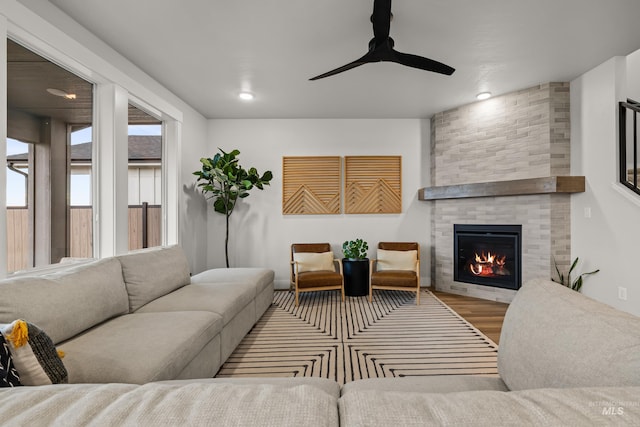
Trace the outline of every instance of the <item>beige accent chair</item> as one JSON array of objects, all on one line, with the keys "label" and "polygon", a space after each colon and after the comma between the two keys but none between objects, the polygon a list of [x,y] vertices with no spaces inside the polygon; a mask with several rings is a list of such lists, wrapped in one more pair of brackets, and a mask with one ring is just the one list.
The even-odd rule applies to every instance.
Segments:
[{"label": "beige accent chair", "polygon": [[369,290],[369,301],[372,302],[373,290],[400,290],[416,292],[416,304],[419,305],[420,301],[420,285],[419,276],[420,268],[419,264],[420,256],[420,245],[416,242],[380,242],[378,246],[377,259],[370,259]]},{"label": "beige accent chair", "polygon": [[[342,301],[345,299],[343,270],[342,261],[339,259],[335,259],[329,243],[295,243],[291,245],[291,265],[290,290],[295,291],[295,305],[298,306],[299,302],[299,293],[304,292],[332,290],[340,290]],[[338,266],[337,272],[336,265]]]}]

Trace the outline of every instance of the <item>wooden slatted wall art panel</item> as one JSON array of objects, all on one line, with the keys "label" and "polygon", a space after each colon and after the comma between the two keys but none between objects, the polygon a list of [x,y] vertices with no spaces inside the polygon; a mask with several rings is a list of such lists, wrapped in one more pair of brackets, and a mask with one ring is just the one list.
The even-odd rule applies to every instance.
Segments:
[{"label": "wooden slatted wall art panel", "polygon": [[301,157],[292,156],[283,158],[283,214],[339,214],[341,206],[340,200],[341,196],[341,158],[337,156],[311,156]]},{"label": "wooden slatted wall art panel", "polygon": [[401,156],[346,156],[345,161],[345,213],[349,214],[386,213],[402,213],[401,168]]}]

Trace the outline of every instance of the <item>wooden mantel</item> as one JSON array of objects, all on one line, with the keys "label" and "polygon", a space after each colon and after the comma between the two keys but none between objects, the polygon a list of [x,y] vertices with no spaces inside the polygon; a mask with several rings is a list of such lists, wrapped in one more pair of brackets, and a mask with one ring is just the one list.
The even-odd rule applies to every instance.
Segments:
[{"label": "wooden mantel", "polygon": [[550,176],[548,177],[502,181],[498,181],[423,188],[419,190],[419,200],[426,201],[431,200],[464,198],[509,196],[564,193],[579,193],[585,191],[585,176]]}]

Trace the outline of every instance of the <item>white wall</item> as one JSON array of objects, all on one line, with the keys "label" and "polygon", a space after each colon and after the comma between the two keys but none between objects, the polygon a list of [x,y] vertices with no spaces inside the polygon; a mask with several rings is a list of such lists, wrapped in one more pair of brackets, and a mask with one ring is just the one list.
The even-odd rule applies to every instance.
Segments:
[{"label": "white wall", "polygon": [[[571,174],[586,176],[586,192],[572,196],[571,210],[572,231],[572,257],[579,256],[582,261],[578,271],[583,272],[598,268],[600,272],[585,279],[582,292],[588,296],[636,315],[640,315],[640,275],[638,271],[640,234],[640,198],[617,183],[618,174],[617,103],[633,95],[626,90],[627,63],[626,58],[616,57],[593,69],[571,82],[571,121],[572,125],[571,160]],[[628,298],[625,302],[618,298],[618,287],[626,287]],[[637,84],[640,69],[633,70],[628,71]]]},{"label": "white wall", "polygon": [[627,75],[626,79],[627,91],[623,96],[634,100],[640,102],[640,51],[639,49],[626,57],[626,65]]},{"label": "white wall", "polygon": [[[201,155],[211,157],[220,148],[226,151],[240,149],[240,164],[245,168],[256,167],[260,173],[270,170],[275,174],[270,186],[265,191],[253,190],[250,196],[239,203],[231,218],[230,266],[259,266],[273,269],[276,273],[276,287],[288,288],[289,274],[290,244],[296,242],[331,242],[335,255],[342,258],[341,245],[346,240],[363,238],[370,244],[369,256],[375,256],[374,249],[378,241],[417,241],[421,243],[421,266],[422,286],[430,285],[430,205],[417,200],[417,190],[429,183],[424,181],[430,175],[421,170],[422,164],[429,166],[429,121],[416,119],[398,120],[295,119],[291,120],[209,120],[209,151]],[[378,215],[282,215],[282,156],[318,156],[322,155],[402,155],[403,213]],[[224,217],[209,208],[209,267],[224,267]]]},{"label": "white wall", "polygon": [[209,226],[206,201],[195,187],[195,176],[191,173],[200,168],[199,160],[209,148],[207,133],[207,121],[200,115],[191,109],[192,113],[183,115],[180,174],[182,179],[179,184],[180,198],[179,196],[180,244],[184,249],[191,264],[191,272],[195,274],[208,268],[208,251],[210,246],[207,231]]}]

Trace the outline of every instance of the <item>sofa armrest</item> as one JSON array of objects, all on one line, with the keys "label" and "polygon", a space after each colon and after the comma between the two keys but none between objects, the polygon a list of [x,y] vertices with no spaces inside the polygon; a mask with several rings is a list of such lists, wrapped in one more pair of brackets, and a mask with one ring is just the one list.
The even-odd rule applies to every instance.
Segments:
[{"label": "sofa armrest", "polygon": [[502,329],[498,354],[498,367],[501,378],[511,390],[517,390],[552,387],[557,388],[604,386],[640,386],[640,318],[613,308],[547,279],[538,279],[527,283],[519,290],[507,311]]}]

